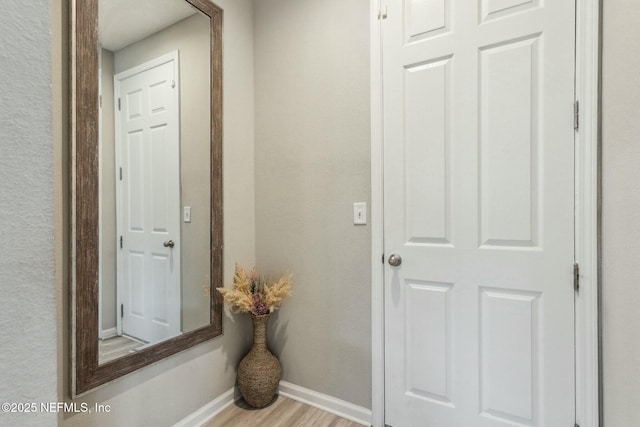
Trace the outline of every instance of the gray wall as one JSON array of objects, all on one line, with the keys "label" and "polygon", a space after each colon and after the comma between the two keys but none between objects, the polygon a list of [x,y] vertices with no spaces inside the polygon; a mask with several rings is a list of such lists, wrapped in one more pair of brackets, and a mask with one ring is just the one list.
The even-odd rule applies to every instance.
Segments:
[{"label": "gray wall", "polygon": [[371,408],[370,248],[371,226],[353,226],[352,202],[370,202],[369,9],[369,2],[360,0],[260,0],[255,2],[256,168],[256,255],[259,268],[274,272],[289,270],[294,274],[294,293],[271,323],[272,349],[281,357],[284,380],[367,408]]},{"label": "gray wall", "polygon": [[602,295],[604,422],[605,427],[640,426],[640,412],[638,408],[640,397],[640,290],[638,284],[638,264],[640,259],[640,102],[640,4],[637,0],[605,0],[604,5],[603,51],[602,138]]},{"label": "gray wall", "polygon": [[[237,362],[248,349],[251,337],[248,319],[242,317],[224,318],[224,335],[117,380],[79,398],[78,402],[109,404],[113,410],[108,414],[59,414],[59,425],[84,427],[141,426],[169,426],[195,411],[233,386]],[[232,282],[234,261],[250,265],[255,262],[254,154],[253,97],[253,4],[251,0],[218,0],[217,4],[224,8],[224,183],[225,285]],[[54,141],[57,177],[56,202],[61,212],[56,219],[56,234],[60,237],[56,244],[56,257],[59,274],[56,278],[59,299],[57,324],[51,312],[56,306],[52,298],[37,317],[24,309],[30,306],[26,301],[21,303],[21,316],[15,317],[24,323],[28,319],[35,321],[49,341],[42,340],[48,350],[55,352],[55,327],[58,331],[58,376],[55,371],[55,356],[47,363],[39,363],[41,356],[26,346],[12,357],[21,358],[31,371],[21,376],[18,369],[14,377],[26,383],[25,388],[33,395],[37,387],[24,380],[26,375],[38,375],[39,369],[52,371],[38,380],[54,388],[58,379],[60,399],[69,399],[70,383],[67,323],[68,303],[66,244],[64,240],[66,229],[64,207],[68,201],[65,152],[67,145],[65,129],[56,129]],[[51,32],[56,40],[53,47],[54,69],[64,70],[68,63],[64,55],[64,39],[68,26],[64,16],[67,1],[51,3],[54,19]],[[25,164],[33,164],[33,157],[50,166],[54,157],[49,147],[49,154],[40,149],[36,154],[30,149],[29,156],[15,165],[13,170],[25,170],[36,177],[49,192],[54,184],[46,181],[47,168],[39,164],[25,168]],[[64,111],[58,114],[60,123],[69,119],[64,110],[66,103],[64,87],[68,75],[57,73],[53,82],[56,106]],[[34,29],[43,28],[43,37],[49,34],[48,21],[42,19],[28,25],[32,33],[39,35]],[[26,234],[30,249],[43,236]],[[51,92],[49,88],[46,96],[39,93],[39,102],[51,100]],[[47,210],[46,197],[40,197],[38,207]],[[53,221],[44,217],[44,224],[53,228]],[[39,399],[45,401],[56,400],[55,395]],[[49,13],[49,4],[38,5]],[[38,294],[35,302],[47,296]],[[38,143],[43,144],[47,139],[39,138]],[[48,131],[51,132],[51,122],[48,118]],[[22,15],[25,6],[20,2]],[[45,63],[50,59],[44,58],[40,62]],[[47,52],[52,48],[48,43]]]},{"label": "gray wall", "polygon": [[117,249],[116,184],[113,173],[116,169],[115,154],[115,128],[114,105],[114,53],[106,49],[102,49],[101,65],[102,71],[101,77],[102,81],[102,121],[101,125],[102,155],[100,166],[103,171],[100,191],[102,207],[101,226],[102,237],[100,243],[102,250],[100,262],[102,282],[100,300],[102,312],[102,330],[116,329],[117,323],[116,313],[117,297]]},{"label": "gray wall", "polygon": [[[0,238],[5,249],[0,259],[0,340],[3,344],[0,353],[0,402],[54,402],[58,400],[56,350],[56,285],[55,281],[53,168],[52,91],[50,12],[49,0],[40,0],[26,3],[18,0],[3,1],[0,20],[0,74],[5,81],[0,92]],[[56,414],[38,413],[39,414],[0,414],[0,425],[38,426],[55,426]]]}]

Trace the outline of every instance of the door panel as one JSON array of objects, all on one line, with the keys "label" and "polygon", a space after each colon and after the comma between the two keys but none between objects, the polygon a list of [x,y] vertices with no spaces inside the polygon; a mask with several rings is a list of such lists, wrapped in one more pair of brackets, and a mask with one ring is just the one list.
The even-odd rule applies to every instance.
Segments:
[{"label": "door panel", "polygon": [[406,126],[407,190],[405,211],[409,216],[407,220],[407,241],[417,244],[436,243],[450,243],[451,235],[450,182],[450,128],[449,117],[447,113],[451,94],[450,86],[451,70],[450,57],[405,68],[405,98]]},{"label": "door panel", "polygon": [[480,0],[476,2],[451,2],[447,0],[395,0],[388,2],[388,18],[383,21],[384,153],[384,203],[385,255],[401,254],[403,261],[399,267],[385,265],[385,422],[396,427],[425,426],[443,427],[560,426],[574,423],[574,329],[572,277],[574,230],[574,134],[572,117],[574,68],[574,2],[567,0],[547,2],[512,0]]},{"label": "door panel", "polygon": [[408,357],[407,364],[406,380],[408,392],[419,398],[430,400],[440,403],[451,404],[452,376],[450,358],[451,358],[452,330],[451,308],[452,302],[452,285],[443,283],[423,282],[415,280],[408,282],[405,305],[407,312],[406,316],[407,322],[405,326],[407,333],[406,347],[405,351]]},{"label": "door panel", "polygon": [[447,31],[450,0],[407,0],[404,13],[406,22],[405,31],[405,37],[408,42],[412,42],[439,34]]},{"label": "door panel", "polygon": [[539,0],[482,0],[482,20],[485,21],[489,19],[497,18],[539,6]]},{"label": "door panel", "polygon": [[538,211],[538,172],[539,130],[538,109],[540,96],[539,77],[539,36],[523,40],[512,41],[480,50],[480,165],[481,245],[536,247],[538,239],[538,222],[540,218]]},{"label": "door panel", "polygon": [[480,293],[480,344],[481,409],[483,414],[515,422],[535,425],[534,415],[539,407],[539,373],[538,366],[540,361],[538,327],[539,315],[540,293],[532,292],[507,292],[503,289],[481,288]]}]

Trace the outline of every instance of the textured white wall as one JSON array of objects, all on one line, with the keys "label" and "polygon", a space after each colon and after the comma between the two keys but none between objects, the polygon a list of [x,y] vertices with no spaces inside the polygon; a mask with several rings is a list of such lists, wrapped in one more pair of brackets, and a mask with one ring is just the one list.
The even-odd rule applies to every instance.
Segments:
[{"label": "textured white wall", "polygon": [[369,2],[361,0],[260,0],[255,2],[256,167],[256,256],[259,267],[272,271],[290,270],[294,275],[294,295],[271,321],[272,349],[281,356],[284,380],[367,408],[371,408],[370,248],[371,226],[353,226],[352,202],[370,202]]},{"label": "textured white wall", "polygon": [[[111,412],[107,414],[60,414],[59,425],[83,427],[144,426],[156,427],[169,426],[195,411],[233,386],[237,362],[248,349],[251,338],[248,318],[224,318],[224,335],[117,380],[76,400],[92,406],[96,403],[111,405]],[[234,261],[251,264],[255,261],[254,155],[253,92],[253,0],[216,0],[224,10],[224,185],[225,283],[232,282]],[[65,320],[67,291],[65,276],[69,271],[60,273],[57,280],[60,295],[58,329],[59,365],[64,369],[57,379],[61,385],[61,399],[68,398],[70,388],[69,373],[66,367],[69,360],[67,325]],[[63,53],[65,44],[63,35],[68,25],[59,9],[66,7],[56,0],[51,2],[54,7],[53,35],[57,41],[54,45],[54,69],[66,67],[67,63]],[[56,168],[61,174],[56,187],[57,202],[63,209],[68,195],[64,192],[65,148],[64,129],[56,133]],[[65,266],[64,216],[57,219],[57,233],[61,236],[56,248],[60,266]],[[54,93],[64,93],[64,72],[54,82]],[[30,30],[39,29],[48,34],[48,21],[46,25],[32,24]],[[53,161],[50,149],[48,155],[42,155],[44,163]],[[45,331],[49,335],[53,335],[51,318]],[[64,109],[65,102],[57,98],[55,103]],[[55,340],[50,346],[55,353]],[[49,310],[56,306],[50,301]],[[55,370],[52,374],[55,388]]]},{"label": "textured white wall", "polygon": [[[4,0],[0,17],[0,73],[3,83],[0,92],[0,239],[4,249],[0,259],[0,378],[0,402],[54,402],[58,400],[57,388],[56,341],[56,304],[54,235],[52,97],[50,11],[49,0],[24,2],[20,0]],[[0,412],[0,425],[27,426],[55,426],[56,414],[8,414]]]},{"label": "textured white wall", "polygon": [[604,427],[640,426],[640,412],[638,408],[640,397],[640,290],[638,284],[638,262],[640,258],[640,96],[640,3],[636,0],[605,0],[604,4],[603,53],[603,83],[602,106],[603,121],[602,162],[602,292]]}]

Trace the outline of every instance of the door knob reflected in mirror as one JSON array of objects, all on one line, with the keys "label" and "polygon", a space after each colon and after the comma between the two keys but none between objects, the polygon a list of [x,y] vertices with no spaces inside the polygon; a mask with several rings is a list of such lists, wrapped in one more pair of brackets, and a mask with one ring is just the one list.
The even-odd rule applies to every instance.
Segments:
[{"label": "door knob reflected in mirror", "polygon": [[395,254],[393,254],[389,257],[388,262],[391,266],[392,266],[396,267],[401,265],[402,261],[402,259],[399,255]]},{"label": "door knob reflected in mirror", "polygon": [[173,241],[171,240],[167,241],[165,241],[163,245],[165,246],[163,247],[166,247],[173,248],[175,245]]}]

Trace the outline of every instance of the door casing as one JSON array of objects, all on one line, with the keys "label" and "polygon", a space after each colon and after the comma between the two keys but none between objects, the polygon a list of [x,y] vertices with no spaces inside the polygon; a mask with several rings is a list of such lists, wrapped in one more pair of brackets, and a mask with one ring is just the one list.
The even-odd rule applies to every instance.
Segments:
[{"label": "door casing", "polygon": [[[576,134],[575,161],[575,258],[580,266],[580,289],[575,297],[576,401],[576,423],[582,427],[596,427],[600,424],[601,391],[600,382],[599,305],[599,259],[598,246],[599,236],[600,140],[599,136],[600,122],[600,76],[601,0],[576,0],[576,56],[575,99],[579,102],[578,127]],[[381,261],[384,251],[383,206],[383,120],[382,97],[382,48],[381,39],[384,23],[385,5],[383,0],[370,0],[371,116],[372,256],[371,260],[372,270],[371,324],[372,328],[372,426],[381,427],[385,425],[384,396],[384,265]]]}]

